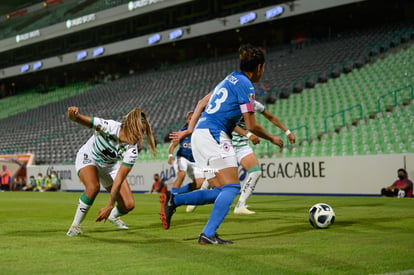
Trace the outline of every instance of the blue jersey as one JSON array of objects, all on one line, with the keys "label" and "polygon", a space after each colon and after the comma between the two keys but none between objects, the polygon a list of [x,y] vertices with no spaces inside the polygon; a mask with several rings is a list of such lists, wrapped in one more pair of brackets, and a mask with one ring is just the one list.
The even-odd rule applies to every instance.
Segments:
[{"label": "blue jersey", "polygon": [[234,72],[229,75],[221,82],[215,88],[205,110],[201,115],[195,129],[209,129],[215,139],[219,141],[220,132],[225,132],[230,138],[232,132],[242,116],[242,113],[249,112],[254,112],[252,105],[255,94],[255,90],[253,85],[246,75],[241,72]]},{"label": "blue jersey", "polygon": [[[177,152],[176,156],[180,156],[185,158],[191,162],[195,162],[194,158],[193,157],[191,146],[191,135],[190,135],[180,140],[179,149]],[[187,126],[184,127],[179,130],[182,131],[183,131],[187,129],[189,127]]]}]

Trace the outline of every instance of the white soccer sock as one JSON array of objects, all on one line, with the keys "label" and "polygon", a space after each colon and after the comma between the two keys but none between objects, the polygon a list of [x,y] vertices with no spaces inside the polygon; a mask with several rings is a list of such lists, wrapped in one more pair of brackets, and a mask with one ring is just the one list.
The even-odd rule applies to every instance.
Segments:
[{"label": "white soccer sock", "polygon": [[72,224],[79,225],[80,225],[86,216],[91,206],[85,203],[80,199],[79,200],[79,201],[75,215],[74,219]]},{"label": "white soccer sock", "polygon": [[118,209],[118,207],[114,207],[111,212],[109,216],[109,218],[114,219],[115,219],[123,215]]},{"label": "white soccer sock", "polygon": [[246,200],[251,196],[260,177],[261,173],[261,171],[254,171],[248,173],[248,177],[245,182],[242,188],[241,193],[239,200],[237,204],[237,207],[245,207]]}]

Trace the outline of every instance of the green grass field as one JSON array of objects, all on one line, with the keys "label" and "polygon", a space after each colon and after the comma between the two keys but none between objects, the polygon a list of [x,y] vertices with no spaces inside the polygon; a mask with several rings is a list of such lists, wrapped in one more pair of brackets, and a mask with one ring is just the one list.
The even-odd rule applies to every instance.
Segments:
[{"label": "green grass field", "polygon": [[[234,245],[208,246],[198,246],[197,239],[210,213],[211,206],[201,206],[193,213],[186,213],[184,207],[179,207],[173,218],[170,230],[163,230],[159,218],[159,195],[135,194],[136,209],[122,219],[130,226],[130,230],[119,230],[109,223],[97,223],[93,221],[97,212],[106,202],[108,194],[104,193],[99,195],[82,226],[84,234],[78,237],[67,237],[65,233],[72,221],[79,193],[66,193],[2,192],[0,196],[0,274],[300,274],[414,274],[414,199],[405,199],[374,197],[312,197],[290,196],[252,196],[249,201],[250,208],[258,213],[250,216],[236,216],[231,211],[219,230],[222,238],[234,241]],[[336,212],[336,221],[329,229],[312,229],[307,219],[308,208],[319,201],[330,204]]]}]

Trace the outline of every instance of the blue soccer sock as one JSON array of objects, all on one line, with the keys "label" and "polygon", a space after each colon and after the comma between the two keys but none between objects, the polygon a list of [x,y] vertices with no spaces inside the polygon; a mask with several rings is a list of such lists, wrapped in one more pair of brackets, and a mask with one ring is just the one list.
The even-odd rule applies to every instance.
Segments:
[{"label": "blue soccer sock", "polygon": [[178,194],[191,192],[193,189],[193,183],[189,183],[185,185],[180,188],[179,187]]},{"label": "blue soccer sock", "polygon": [[203,228],[203,233],[208,237],[215,235],[218,228],[221,224],[228,213],[233,202],[235,197],[236,197],[240,190],[240,184],[238,183],[236,184],[229,184],[222,187],[222,189],[215,202],[209,219],[204,229]]},{"label": "blue soccer sock", "polygon": [[173,194],[178,194],[179,188],[177,187],[172,187],[171,192]]},{"label": "blue soccer sock", "polygon": [[180,194],[175,195],[174,198],[174,203],[176,206],[185,205],[201,205],[214,203],[217,197],[220,193],[221,188],[212,188],[214,189],[202,190],[198,190],[191,192]]}]

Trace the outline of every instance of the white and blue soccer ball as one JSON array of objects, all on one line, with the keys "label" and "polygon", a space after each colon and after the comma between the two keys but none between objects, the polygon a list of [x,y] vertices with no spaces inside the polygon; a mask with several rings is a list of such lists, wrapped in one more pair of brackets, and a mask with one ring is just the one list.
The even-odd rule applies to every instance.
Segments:
[{"label": "white and blue soccer ball", "polygon": [[332,207],[325,203],[318,203],[314,205],[309,209],[309,221],[311,225],[315,228],[319,229],[323,229],[327,228],[332,224],[334,223],[335,219],[335,213]]}]

